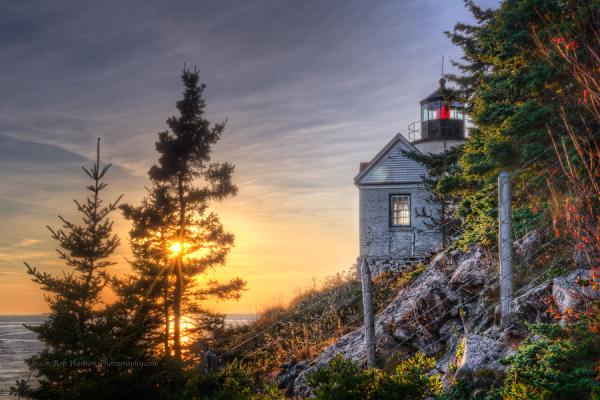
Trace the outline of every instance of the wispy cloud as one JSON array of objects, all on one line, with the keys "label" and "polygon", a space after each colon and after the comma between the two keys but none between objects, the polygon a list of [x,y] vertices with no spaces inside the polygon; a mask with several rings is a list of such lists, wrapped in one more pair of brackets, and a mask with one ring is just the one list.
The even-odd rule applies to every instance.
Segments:
[{"label": "wispy cloud", "polygon": [[14,245],[14,247],[19,248],[29,247],[31,246],[42,242],[41,240],[28,238],[24,238],[18,242]]},{"label": "wispy cloud", "polygon": [[[86,182],[79,167],[93,157],[95,140],[102,136],[103,156],[115,164],[107,196],[125,193],[127,202],[137,202],[146,183],[146,172],[156,158],[153,143],[182,92],[178,74],[184,63],[197,66],[207,86],[207,116],[214,121],[228,120],[227,130],[214,152],[214,159],[235,162],[239,196],[216,206],[227,226],[235,232],[239,242],[230,259],[231,273],[247,274],[251,289],[234,308],[247,310],[318,276],[347,267],[356,258],[357,198],[352,182],[359,161],[369,160],[393,135],[418,118],[418,100],[433,90],[439,75],[441,54],[456,58],[460,55],[441,33],[457,21],[469,19],[462,3],[437,0],[384,1],[328,0],[246,2],[241,0],[152,2],[107,0],[82,6],[74,0],[46,2],[0,2],[0,65],[0,92],[0,218],[4,221],[0,241],[0,275],[19,270],[23,257],[36,257],[45,265],[52,265],[54,254],[44,225],[55,225],[57,213],[76,218],[70,200],[85,195],[81,189]],[[15,307],[28,302],[18,292],[2,290],[13,278],[0,279],[0,303]],[[118,218],[116,228],[125,238],[128,225]],[[40,296],[34,306],[43,307]],[[491,6],[497,1],[483,0]]]}]

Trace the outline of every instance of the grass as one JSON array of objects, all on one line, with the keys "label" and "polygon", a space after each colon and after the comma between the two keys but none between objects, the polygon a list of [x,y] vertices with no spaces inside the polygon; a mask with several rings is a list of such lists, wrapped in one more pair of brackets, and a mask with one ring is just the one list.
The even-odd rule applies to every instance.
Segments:
[{"label": "grass", "polygon": [[[361,287],[354,268],[347,271],[328,277],[319,285],[315,285],[300,292],[286,305],[277,304],[266,308],[259,313],[255,321],[245,326],[227,328],[217,336],[214,346],[224,361],[239,359],[245,362],[257,376],[272,377],[279,369],[280,365],[291,360],[313,359],[326,347],[342,336],[360,327],[363,321]],[[382,274],[373,279],[374,307],[376,311],[381,311],[398,293],[401,289],[415,280],[425,269],[425,265],[420,264],[400,274],[388,273]]]}]

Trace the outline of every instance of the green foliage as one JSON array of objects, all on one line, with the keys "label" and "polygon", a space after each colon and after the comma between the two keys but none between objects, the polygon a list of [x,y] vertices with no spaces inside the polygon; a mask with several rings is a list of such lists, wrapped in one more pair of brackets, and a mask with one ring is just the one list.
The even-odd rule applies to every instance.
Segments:
[{"label": "green foliage", "polygon": [[256,384],[253,379],[251,371],[243,364],[235,360],[214,373],[207,374],[197,369],[192,371],[185,387],[185,398],[192,400],[281,400],[285,397],[278,388],[273,384],[269,384],[261,391],[256,391]]},{"label": "green foliage", "polygon": [[376,369],[360,370],[355,364],[339,355],[329,362],[327,366],[322,366],[307,376],[307,380],[313,391],[317,400],[340,400],[344,399],[353,400],[418,400],[441,394],[442,384],[438,375],[427,375],[435,366],[435,360],[419,353],[407,360],[400,363],[392,374],[388,374]]},{"label": "green foliage", "polygon": [[483,400],[485,396],[484,392],[473,397],[472,396],[473,387],[470,382],[465,381],[461,380],[455,382],[446,389],[442,394],[437,397],[438,400],[463,400],[468,399],[479,400]]},{"label": "green foliage", "polygon": [[307,381],[314,393],[317,400],[362,400],[373,399],[374,394],[381,383],[383,377],[383,373],[377,370],[371,369],[361,371],[359,367],[351,361],[344,358],[339,354],[325,366],[321,366],[307,376]]},{"label": "green foliage", "polygon": [[387,376],[382,382],[376,393],[375,399],[380,400],[419,400],[438,395],[442,392],[442,382],[437,374],[428,375],[429,371],[435,368],[435,360],[418,352],[416,355],[400,363],[396,368],[394,373]]},{"label": "green foliage", "polygon": [[507,362],[510,366],[507,371],[505,380],[501,388],[493,390],[489,393],[487,399],[491,400],[496,399],[510,400],[527,399],[546,400],[573,399],[571,400],[598,398],[600,391],[600,385],[597,374],[598,361],[600,357],[600,339],[596,333],[590,331],[587,324],[580,323],[571,325],[564,329],[557,325],[538,325],[530,327],[534,336],[522,343],[517,353],[508,357]]},{"label": "green foliage", "polygon": [[429,192],[426,202],[433,206],[439,207],[439,212],[431,213],[426,212],[424,207],[422,211],[417,210],[417,216],[425,219],[425,224],[428,229],[436,231],[441,235],[443,247],[448,247],[459,233],[459,228],[460,224],[456,214],[456,209],[459,199],[455,194],[449,192],[446,188],[449,178],[460,173],[460,168],[458,161],[462,152],[462,146],[456,146],[438,154],[424,154],[417,151],[407,152],[403,153],[408,157],[420,163],[425,166],[427,170],[427,174],[422,177],[425,186]]},{"label": "green foliage", "polygon": [[453,43],[463,50],[463,61],[454,63],[463,74],[447,76],[459,87],[452,95],[467,104],[468,112],[475,126],[463,148],[459,170],[446,180],[442,186],[446,192],[460,195],[462,200],[458,210],[464,232],[460,245],[467,247],[474,243],[490,244],[495,243],[497,198],[494,188],[497,174],[504,168],[515,172],[513,179],[514,206],[516,211],[516,226],[518,233],[526,231],[543,221],[544,214],[529,214],[532,205],[543,209],[549,198],[543,175],[557,173],[555,156],[547,128],[552,126],[558,136],[565,134],[560,113],[562,107],[568,120],[577,121],[582,105],[564,101],[564,94],[580,90],[564,64],[557,61],[557,56],[540,54],[533,33],[544,43],[550,43],[557,33],[566,31],[574,35],[569,39],[577,41],[577,30],[572,28],[582,19],[591,18],[597,8],[597,2],[585,0],[504,0],[497,10],[483,10],[470,1],[465,2],[477,21],[474,25],[458,23],[452,32],[447,33]]}]

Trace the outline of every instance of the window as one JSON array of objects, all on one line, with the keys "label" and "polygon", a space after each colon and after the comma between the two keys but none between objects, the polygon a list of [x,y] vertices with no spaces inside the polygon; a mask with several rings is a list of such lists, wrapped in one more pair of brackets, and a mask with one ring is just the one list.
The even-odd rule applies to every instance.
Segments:
[{"label": "window", "polygon": [[455,102],[450,103],[443,101],[433,101],[421,105],[421,121],[437,120],[442,119],[464,119],[464,115],[463,108],[461,103]]},{"label": "window", "polygon": [[410,217],[410,195],[390,195],[390,226],[410,226],[411,222]]},{"label": "window", "polygon": [[421,106],[422,113],[421,118],[422,121],[434,120],[439,118],[439,116],[438,116],[441,104],[440,101],[432,101]]}]

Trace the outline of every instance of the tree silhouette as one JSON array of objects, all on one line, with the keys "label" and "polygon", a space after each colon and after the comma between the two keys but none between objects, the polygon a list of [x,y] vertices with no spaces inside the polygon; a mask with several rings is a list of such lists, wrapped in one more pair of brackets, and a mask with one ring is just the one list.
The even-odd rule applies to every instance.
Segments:
[{"label": "tree silhouette", "polygon": [[[140,207],[125,206],[125,216],[135,220],[133,232],[145,252],[155,245],[153,256],[157,259],[154,264],[162,266],[163,272],[155,271],[156,274],[162,274],[162,296],[164,324],[164,352],[169,353],[170,322],[169,307],[173,316],[173,352],[177,359],[182,359],[181,329],[182,313],[198,317],[195,330],[200,331],[222,324],[224,316],[211,313],[197,304],[208,297],[227,298],[237,298],[246,283],[237,277],[225,283],[210,281],[206,288],[194,289],[193,278],[216,266],[224,264],[226,257],[234,243],[234,236],[225,230],[217,215],[209,210],[209,202],[222,200],[237,193],[237,189],[231,180],[234,169],[233,164],[211,162],[211,147],[218,142],[225,127],[225,123],[212,124],[204,118],[205,104],[202,95],[206,85],[199,83],[199,72],[184,68],[181,76],[184,86],[183,99],[176,103],[178,114],[167,119],[168,130],[159,133],[156,149],[160,155],[158,162],[148,172],[154,186]],[[144,223],[142,216],[147,219]]]},{"label": "tree silhouette", "polygon": [[62,227],[58,229],[48,228],[59,246],[57,250],[59,257],[70,269],[61,276],[54,276],[24,263],[32,280],[41,286],[51,310],[49,317],[40,326],[27,326],[47,346],[41,353],[28,359],[27,364],[40,375],[40,387],[28,393],[29,397],[66,399],[84,395],[86,386],[89,391],[94,385],[89,382],[97,381],[103,374],[99,361],[105,359],[114,345],[111,336],[105,334],[114,320],[107,318],[102,302],[102,290],[113,281],[106,268],[114,263],[109,259],[119,244],[119,238],[112,233],[113,223],[109,216],[116,209],[121,196],[113,202],[105,204],[99,195],[108,185],[102,181],[111,165],[102,165],[100,161],[100,140],[98,139],[96,159],[90,168],[81,167],[93,182],[85,188],[91,193],[84,202],[74,200],[77,210],[81,215],[81,223],[72,222],[60,216]]}]

